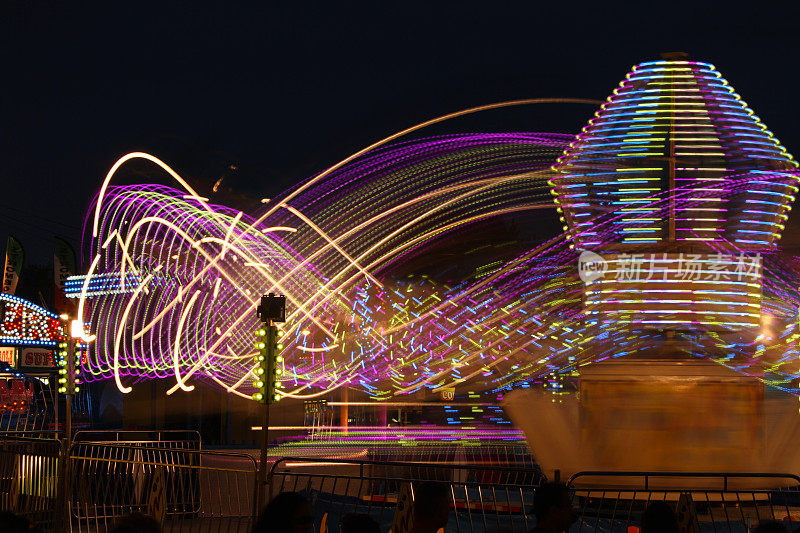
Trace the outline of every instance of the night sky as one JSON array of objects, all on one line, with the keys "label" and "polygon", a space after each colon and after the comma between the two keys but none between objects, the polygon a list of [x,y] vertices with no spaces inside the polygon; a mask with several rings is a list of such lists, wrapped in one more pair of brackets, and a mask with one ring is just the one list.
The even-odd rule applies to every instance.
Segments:
[{"label": "night sky", "polygon": [[[2,166],[4,193],[0,198],[0,240],[10,231],[24,243],[31,263],[50,263],[54,233],[78,244],[86,207],[110,166],[120,156],[135,150],[149,151],[199,183],[212,182],[227,172],[231,186],[255,197],[270,196],[380,138],[421,121],[459,109],[509,99],[558,96],[605,99],[634,63],[658,58],[661,51],[687,51],[693,59],[712,62],[790,151],[800,157],[798,98],[800,39],[797,8],[764,8],[752,3],[745,12],[732,4],[623,3],[563,4],[557,7],[536,3],[365,3],[350,8],[338,2],[304,3],[254,10],[199,3],[152,7],[131,1],[124,7],[95,10],[30,2],[4,2],[2,9]],[[418,135],[471,131],[546,131],[576,133],[595,110],[589,105],[518,107],[451,122]]]}]

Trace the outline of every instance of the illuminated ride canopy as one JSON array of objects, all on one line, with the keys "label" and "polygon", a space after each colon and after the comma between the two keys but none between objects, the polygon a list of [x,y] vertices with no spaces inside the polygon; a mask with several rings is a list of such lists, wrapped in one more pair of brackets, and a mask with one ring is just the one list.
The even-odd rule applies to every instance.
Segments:
[{"label": "illuminated ride canopy", "polygon": [[10,294],[0,294],[0,344],[15,346],[26,346],[30,345],[48,347],[55,347],[57,343],[64,340],[63,331],[63,325],[58,316],[40,306],[26,300]]},{"label": "illuminated ride canopy", "polygon": [[[215,382],[229,392],[248,397],[253,393],[255,311],[260,295],[274,291],[287,296],[282,395],[309,398],[341,386],[358,387],[378,399],[469,382],[469,390],[499,390],[579,369],[580,365],[633,353],[663,333],[663,325],[679,319],[704,334],[695,337],[693,351],[797,393],[797,290],[795,259],[777,253],[775,244],[797,189],[796,164],[710,64],[660,61],[638,65],[578,137],[528,133],[453,135],[407,142],[373,150],[264,203],[262,211],[248,214],[207,202],[161,161],[144,153],[126,156],[110,171],[91,214],[91,266],[87,276],[73,278],[67,292],[80,299],[81,314],[97,338],[84,369],[89,379],[113,379],[125,393],[142,378],[171,377],[176,383],[168,392],[192,389],[197,379]],[[565,222],[565,233],[508,261],[493,262],[467,281],[451,287],[424,276],[399,281],[383,274],[411,258],[418,258],[438,237],[454,238],[504,214],[542,209],[552,217],[551,187]],[[732,291],[715,284],[686,288],[686,281],[670,280],[674,303],[648,302],[648,286],[621,286],[607,270],[608,290],[578,279],[578,252],[589,248],[619,263],[640,244],[703,243],[702,259],[713,253],[737,262],[740,253],[761,254],[756,278]],[[134,157],[148,159],[172,175],[181,189],[155,185],[116,186],[109,183],[118,168]],[[682,255],[676,247],[651,251]],[[762,328],[763,316],[771,317],[769,328]]]}]

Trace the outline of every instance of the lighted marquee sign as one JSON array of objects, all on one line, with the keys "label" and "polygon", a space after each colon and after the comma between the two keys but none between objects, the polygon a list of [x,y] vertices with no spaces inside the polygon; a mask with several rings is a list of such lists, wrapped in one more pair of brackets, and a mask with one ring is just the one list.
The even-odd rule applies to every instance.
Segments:
[{"label": "lighted marquee sign", "polygon": [[58,340],[63,337],[62,325],[57,315],[45,309],[30,302],[12,295],[0,294],[0,342],[5,344],[26,345],[55,346]]},{"label": "lighted marquee sign", "polygon": [[17,367],[21,369],[51,369],[57,367],[55,360],[54,351],[46,348],[35,348],[30,347],[19,349],[19,357]]}]

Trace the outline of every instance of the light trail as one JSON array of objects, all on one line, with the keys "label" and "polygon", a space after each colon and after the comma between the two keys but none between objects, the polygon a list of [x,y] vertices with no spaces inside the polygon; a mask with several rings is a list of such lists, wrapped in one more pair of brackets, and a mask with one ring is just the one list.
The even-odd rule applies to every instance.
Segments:
[{"label": "light trail", "polygon": [[[480,111],[532,103],[597,103],[579,99],[531,99],[480,106],[435,118],[384,138],[265,203],[260,212],[250,214],[210,203],[158,158],[137,152],[120,159],[107,174],[93,210],[91,245],[93,261],[79,294],[81,315],[98,338],[84,371],[89,380],[113,378],[122,391],[122,376],[176,379],[167,394],[190,389],[189,380],[206,380],[244,398],[251,395],[252,349],[259,295],[272,291],[284,294],[288,301],[282,396],[313,400],[341,387],[359,388],[384,405],[416,405],[389,400],[414,393],[434,394],[454,387],[496,393],[569,375],[583,366],[632,353],[659,342],[658,332],[689,323],[699,335],[695,350],[748,375],[771,372],[770,382],[797,393],[798,265],[796,259],[772,253],[798,187],[796,165],[746,107],[700,65],[690,74],[725,106],[706,112],[730,137],[708,133],[683,103],[702,105],[688,92],[671,109],[636,89],[673,71],[647,67],[630,75],[578,137],[534,133],[464,134],[387,144],[429,125]],[[438,272],[402,277],[394,272],[426,271],[414,265],[444,242],[458,242],[461,236],[510,214],[555,209],[565,233],[507,256],[493,251],[492,236],[457,249],[467,255],[471,246],[490,259],[449,285]],[[630,255],[670,241],[705,247],[700,262],[715,254],[749,257],[762,253],[764,262],[743,286],[723,279],[679,280],[679,258],[662,259],[663,280],[655,267],[640,269]],[[155,163],[178,184],[178,188],[150,185],[117,186],[110,183],[125,162],[139,158]],[[578,276],[579,249],[596,249],[609,264],[604,281],[584,282]],[[671,156],[676,183],[663,187],[669,120],[686,125],[675,142],[682,151]],[[649,278],[642,280],[622,279],[633,266]],[[723,153],[731,153],[754,168],[731,164]],[[769,334],[759,330],[764,315],[773,316]],[[719,148],[741,133],[749,142]],[[693,270],[699,276],[716,276],[707,266]],[[736,268],[736,262],[719,260],[714,263]]]}]

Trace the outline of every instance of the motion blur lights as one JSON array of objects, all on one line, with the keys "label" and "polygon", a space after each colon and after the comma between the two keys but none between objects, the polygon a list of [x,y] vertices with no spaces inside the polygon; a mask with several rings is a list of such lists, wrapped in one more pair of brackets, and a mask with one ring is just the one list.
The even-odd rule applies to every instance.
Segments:
[{"label": "motion blur lights", "polygon": [[[100,295],[85,309],[101,344],[84,367],[87,381],[114,377],[125,392],[120,375],[133,379],[180,376],[170,393],[196,374],[241,397],[265,399],[262,392],[253,390],[253,370],[264,361],[254,357],[253,344],[263,350],[263,333],[258,341],[249,333],[262,325],[255,316],[256,295],[272,291],[287,295],[287,319],[281,352],[283,397],[310,399],[343,386],[358,387],[377,400],[417,392],[429,394],[472,380],[498,392],[556,371],[571,372],[581,366],[634,351],[645,341],[610,322],[584,319],[582,285],[576,278],[574,245],[659,241],[671,200],[653,193],[655,178],[665,165],[663,149],[654,162],[643,165],[662,135],[646,135],[667,116],[658,93],[640,96],[617,91],[600,112],[635,124],[621,133],[613,121],[596,137],[614,146],[597,146],[604,156],[625,162],[607,166],[607,175],[590,175],[575,151],[591,130],[573,140],[571,168],[549,169],[570,140],[565,136],[536,133],[467,134],[437,137],[382,146],[417,126],[376,144],[301,184],[252,215],[205,202],[175,171],[153,156],[137,153],[121,158],[108,173],[96,202],[90,245],[93,262],[84,290],[96,276],[116,277],[117,284],[99,288],[127,288],[128,293]],[[392,279],[390,273],[443,237],[458,239],[461,231],[510,214],[557,208],[567,223],[567,233],[520,252],[514,259],[482,266],[479,274],[454,287],[423,278]],[[730,219],[718,206],[743,191],[754,212],[741,219],[768,223],[727,228],[716,245],[736,250],[748,241],[769,242],[793,193],[794,173],[740,176],[727,165],[711,168],[698,158],[719,158],[721,133],[708,143],[688,139],[679,178],[725,178],[722,193],[687,181],[689,203],[675,196],[674,209],[693,219]],[[716,82],[710,97],[719,97],[719,111],[734,105],[736,120],[750,125],[730,136],[746,156],[754,140],[758,150],[789,165],[767,130],[750,127],[755,122],[717,76],[700,78]],[[172,176],[184,190],[155,185],[110,186],[110,180],[123,163],[135,158],[150,160]],[[765,308],[780,318],[799,300],[781,265],[765,268]],[[709,238],[697,233],[719,222],[688,220],[680,239]],[[747,358],[750,338],[728,339],[746,369],[759,370]],[[619,221],[585,216],[597,200],[607,212],[619,212]],[[656,78],[658,66],[645,64],[635,74]],[[600,186],[600,200],[586,192],[586,179]],[[683,112],[675,117],[699,122],[701,113]],[[706,317],[693,315],[687,322],[699,328]],[[132,285],[125,277],[134,272],[143,280]],[[704,72],[712,67],[699,64],[693,69]],[[624,86],[646,85],[646,78]],[[737,229],[770,233],[740,234]],[[160,275],[143,279],[160,267]],[[195,327],[179,329],[184,320]]]}]

